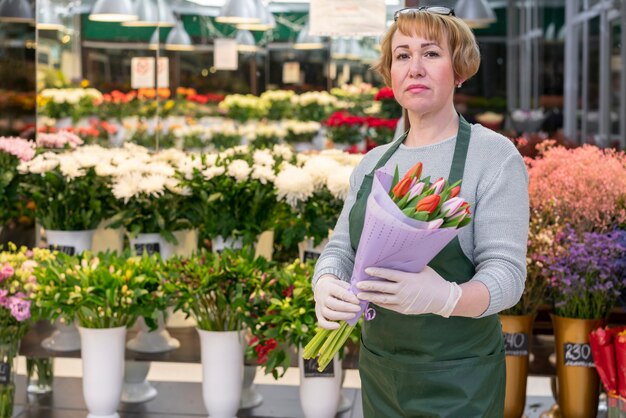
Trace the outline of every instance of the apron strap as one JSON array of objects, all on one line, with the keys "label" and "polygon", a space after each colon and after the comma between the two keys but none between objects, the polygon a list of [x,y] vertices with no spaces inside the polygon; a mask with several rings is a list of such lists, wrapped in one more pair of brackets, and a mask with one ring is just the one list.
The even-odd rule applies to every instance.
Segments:
[{"label": "apron strap", "polygon": [[467,152],[468,150],[471,132],[471,126],[459,113],[459,126],[455,148],[452,162],[449,176],[448,177],[448,183],[452,184],[459,180],[463,177],[464,170]]}]

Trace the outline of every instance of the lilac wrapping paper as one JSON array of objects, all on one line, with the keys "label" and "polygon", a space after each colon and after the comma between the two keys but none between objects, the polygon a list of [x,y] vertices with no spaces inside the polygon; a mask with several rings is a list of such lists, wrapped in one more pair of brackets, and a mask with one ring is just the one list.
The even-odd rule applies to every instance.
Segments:
[{"label": "lilac wrapping paper", "polygon": [[[391,199],[388,194],[394,177],[383,167],[375,172],[372,189],[367,201],[364,226],[355,257],[354,269],[351,278],[351,291],[356,295],[359,291],[355,285],[364,280],[381,280],[367,275],[364,270],[369,267],[378,267],[411,272],[420,272],[453,238],[457,236],[460,230],[455,228],[428,229],[428,222],[419,221],[406,216]],[[373,319],[372,315],[368,311],[368,301],[360,301],[361,311],[356,314],[355,318],[346,322],[353,326],[364,312],[368,312],[365,319]]]}]

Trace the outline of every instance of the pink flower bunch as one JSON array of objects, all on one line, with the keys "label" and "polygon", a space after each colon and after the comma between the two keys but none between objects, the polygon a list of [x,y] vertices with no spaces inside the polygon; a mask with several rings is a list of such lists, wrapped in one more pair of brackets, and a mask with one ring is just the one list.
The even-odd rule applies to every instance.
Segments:
[{"label": "pink flower bunch", "polygon": [[618,224],[626,221],[626,206],[624,202],[626,195],[626,153],[609,149],[605,150],[589,145],[578,148],[569,149],[559,146],[541,150],[542,154],[536,160],[527,160],[529,176],[529,192],[530,204],[533,209],[550,214],[559,219],[561,224],[569,224],[578,231],[589,231],[604,232],[612,229]]},{"label": "pink flower bunch", "polygon": [[75,134],[66,130],[62,130],[57,133],[38,133],[36,142],[38,146],[46,148],[64,148],[68,147],[73,149],[83,144],[83,140]]},{"label": "pink flower bunch", "polygon": [[9,154],[13,155],[22,161],[30,161],[35,155],[35,144],[32,142],[23,138],[17,137],[0,137],[0,150]]},{"label": "pink flower bunch", "polygon": [[14,274],[15,270],[13,268],[10,264],[6,263],[0,270],[0,282],[10,277]]},{"label": "pink flower bunch", "polygon": [[[27,299],[27,295],[22,292],[18,292],[13,295],[9,295],[9,291],[6,289],[0,289],[0,306],[10,311],[10,313],[19,323],[31,317],[30,310],[31,301]],[[0,282],[9,278],[16,272],[7,262],[0,271]]]}]

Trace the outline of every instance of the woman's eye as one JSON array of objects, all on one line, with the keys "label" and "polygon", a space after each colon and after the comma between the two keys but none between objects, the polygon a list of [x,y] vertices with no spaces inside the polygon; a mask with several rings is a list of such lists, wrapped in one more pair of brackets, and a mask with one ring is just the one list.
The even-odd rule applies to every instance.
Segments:
[{"label": "woman's eye", "polygon": [[426,57],[438,57],[441,55],[438,52],[434,51],[427,51],[425,54]]},{"label": "woman's eye", "polygon": [[406,53],[400,53],[396,55],[396,59],[399,60],[403,60],[409,58],[409,55]]}]

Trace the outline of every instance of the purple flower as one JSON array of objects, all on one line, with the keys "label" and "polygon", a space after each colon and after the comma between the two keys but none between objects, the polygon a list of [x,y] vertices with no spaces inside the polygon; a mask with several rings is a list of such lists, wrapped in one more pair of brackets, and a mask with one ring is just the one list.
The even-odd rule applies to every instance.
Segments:
[{"label": "purple flower", "polygon": [[30,308],[31,302],[22,298],[26,295],[19,293],[17,295],[9,298],[8,308],[10,309],[12,315],[16,320],[20,322],[30,318]]},{"label": "purple flower", "polygon": [[4,265],[0,271],[0,281],[1,281],[12,276],[13,275],[15,271],[12,266],[7,263],[7,264]]},{"label": "purple flower", "polygon": [[8,308],[8,303],[9,299],[7,296],[8,294],[8,290],[4,289],[0,289],[0,306],[7,308]]}]

